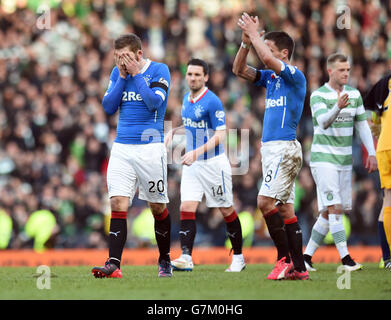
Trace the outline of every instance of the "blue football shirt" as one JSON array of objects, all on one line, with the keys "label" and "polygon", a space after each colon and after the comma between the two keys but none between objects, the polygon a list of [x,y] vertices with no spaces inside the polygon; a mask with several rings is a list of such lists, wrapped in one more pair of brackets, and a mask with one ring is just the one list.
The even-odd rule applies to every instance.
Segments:
[{"label": "blue football shirt", "polygon": [[[199,96],[193,99],[190,98],[190,92],[186,94],[183,99],[182,110],[182,119],[186,134],[186,152],[192,151],[205,144],[214,134],[215,130],[222,130],[226,128],[225,117],[225,112],[221,100],[211,91],[206,86],[205,88],[199,95]],[[198,158],[198,160],[205,160],[224,153],[224,148],[221,143],[213,149]]]},{"label": "blue football shirt", "polygon": [[273,70],[258,70],[255,85],[265,87],[266,89],[266,97],[264,118],[263,123],[262,142],[281,140],[289,141],[296,139],[296,130],[302,114],[306,92],[306,80],[304,74],[296,67],[287,64],[281,61],[281,71],[278,76]]},{"label": "blue football shirt", "polygon": [[[163,127],[164,123],[164,117],[167,105],[169,87],[170,85],[170,74],[167,65],[146,59],[146,63],[140,73],[147,86],[153,90],[153,92],[159,96],[160,102],[159,106],[154,111],[148,107],[143,98],[143,94],[138,88],[135,78],[128,75],[125,82],[121,100],[119,106],[114,106],[114,111],[119,108],[119,115],[117,127],[117,134],[115,142],[126,144],[137,144],[160,143],[164,141]],[[117,81],[121,81],[118,68],[115,66],[111,73],[109,86],[105,96],[111,93]]]}]

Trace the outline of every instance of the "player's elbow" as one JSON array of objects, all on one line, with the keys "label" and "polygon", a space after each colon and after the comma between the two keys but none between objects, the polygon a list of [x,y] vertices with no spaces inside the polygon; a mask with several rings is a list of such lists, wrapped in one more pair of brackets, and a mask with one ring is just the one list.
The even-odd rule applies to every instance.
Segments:
[{"label": "player's elbow", "polygon": [[110,116],[112,115],[116,112],[117,108],[113,107],[113,105],[109,99],[103,98],[102,103],[102,105],[106,114]]},{"label": "player's elbow", "polygon": [[323,130],[327,129],[327,127],[324,122],[322,122],[318,120],[319,127]]},{"label": "player's elbow", "polygon": [[148,108],[150,112],[155,112],[158,108],[154,105],[147,105]]},{"label": "player's elbow", "polygon": [[330,126],[331,125],[325,122],[319,122],[319,127],[320,125],[321,129],[325,130],[329,128]]},{"label": "player's elbow", "polygon": [[316,121],[321,129],[324,130],[325,130],[330,127],[331,123],[324,114],[323,114],[316,117]]},{"label": "player's elbow", "polygon": [[246,69],[244,68],[240,68],[236,67],[235,69],[234,66],[232,70],[235,75],[236,76],[247,80],[246,73]]},{"label": "player's elbow", "polygon": [[150,112],[154,112],[159,109],[159,107],[162,105],[158,102],[160,101],[153,100],[151,101],[146,102],[145,100],[145,104],[146,104],[148,109]]},{"label": "player's elbow", "polygon": [[115,111],[113,110],[112,110],[105,109],[106,114],[109,116],[113,115],[114,113],[115,115]]},{"label": "player's elbow", "polygon": [[161,108],[164,102],[163,96],[162,98],[160,94],[155,94],[146,101],[144,101],[146,104],[148,108],[151,112],[154,112],[160,108]]},{"label": "player's elbow", "polygon": [[232,69],[233,74],[237,76],[239,76],[239,72],[240,70],[238,66],[234,63]]},{"label": "player's elbow", "polygon": [[232,71],[235,76],[242,77],[246,74],[246,66],[240,66],[239,64],[235,64],[234,62],[232,69]]}]

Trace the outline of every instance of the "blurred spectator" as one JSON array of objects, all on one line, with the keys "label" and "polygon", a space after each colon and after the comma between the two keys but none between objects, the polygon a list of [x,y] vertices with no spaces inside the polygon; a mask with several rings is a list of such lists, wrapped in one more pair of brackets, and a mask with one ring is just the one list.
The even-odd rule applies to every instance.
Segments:
[{"label": "blurred spectator", "polygon": [[153,225],[154,225],[154,219],[152,214],[150,208],[145,208],[147,209],[142,210],[132,222],[131,235],[134,239],[136,243],[135,247],[148,247],[152,245],[156,245],[155,233]]}]

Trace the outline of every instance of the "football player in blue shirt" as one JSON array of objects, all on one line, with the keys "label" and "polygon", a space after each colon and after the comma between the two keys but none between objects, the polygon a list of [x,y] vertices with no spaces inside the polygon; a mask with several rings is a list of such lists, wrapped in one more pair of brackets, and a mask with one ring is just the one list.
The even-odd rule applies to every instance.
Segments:
[{"label": "football player in blue shirt", "polygon": [[186,75],[186,81],[190,90],[183,98],[182,115],[183,126],[174,129],[168,133],[164,141],[167,147],[170,143],[174,133],[186,133],[186,152],[182,159],[183,166],[180,191],[181,195],[180,220],[181,224],[179,233],[182,251],[182,255],[171,262],[175,270],[182,271],[193,271],[192,252],[196,230],[196,211],[205,194],[206,206],[213,208],[219,208],[226,222],[227,232],[232,244],[233,256],[231,265],[225,271],[230,272],[240,272],[246,267],[242,253],[242,236],[240,220],[233,206],[232,181],[231,167],[223,146],[226,134],[225,113],[223,106],[219,98],[205,86],[209,76],[209,67],[205,61],[198,59],[191,59],[188,63]]},{"label": "football player in blue shirt", "polygon": [[159,277],[172,277],[172,269],[170,261],[170,230],[171,226],[170,217],[166,206],[168,202],[167,189],[167,153],[164,145],[163,122],[167,104],[170,81],[170,74],[167,65],[144,58],[140,38],[133,34],[126,34],[115,40],[114,45],[115,66],[112,71],[108,88],[102,102],[105,111],[109,116],[119,112],[117,128],[117,135],[112,147],[107,172],[107,182],[111,208],[111,218],[109,240],[109,257],[103,267],[93,267],[92,272],[95,277],[122,277],[120,266],[122,253],[127,237],[127,212],[138,186],[139,192],[139,198],[147,201],[155,219],[155,234],[159,250]]},{"label": "football player in blue shirt", "polygon": [[[278,258],[274,268],[267,278],[273,280],[284,279],[308,279],[308,272],[305,267],[302,250],[302,233],[294,212],[294,187],[295,179],[302,165],[302,152],[300,143],[296,139],[296,130],[302,113],[306,91],[306,79],[302,72],[289,63],[294,49],[294,41],[287,33],[278,31],[266,33],[263,40],[258,31],[259,25],[258,17],[251,17],[245,12],[238,21],[238,25],[242,30],[242,44],[234,60],[233,69],[234,74],[266,89],[266,98],[261,147],[263,179],[262,185],[258,195],[258,206],[263,214],[271,237],[278,251]],[[247,56],[251,47],[254,47],[256,53],[266,66],[266,70],[258,70],[246,64]]]}]

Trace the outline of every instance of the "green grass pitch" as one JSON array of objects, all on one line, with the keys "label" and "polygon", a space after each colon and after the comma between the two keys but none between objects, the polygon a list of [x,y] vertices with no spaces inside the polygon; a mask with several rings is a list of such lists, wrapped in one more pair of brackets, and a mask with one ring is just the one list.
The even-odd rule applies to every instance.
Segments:
[{"label": "green grass pitch", "polygon": [[[351,300],[362,299],[368,300],[373,299],[380,300],[391,299],[391,272],[383,269],[379,269],[377,264],[366,263],[361,271],[351,272],[350,289],[339,289],[337,285],[338,277],[348,274],[337,274],[337,264],[317,264],[318,271],[310,273],[310,281],[291,281],[287,280],[277,281],[266,280],[266,276],[273,266],[264,264],[260,265],[254,264],[247,265],[246,269],[240,273],[228,273],[224,272],[226,265],[196,265],[193,272],[174,272],[173,278],[157,278],[157,266],[123,266],[123,279],[95,279],[90,272],[91,268],[87,266],[75,267],[51,267],[50,289],[37,289],[37,268],[21,267],[0,267],[0,300],[15,300],[25,299],[44,300],[85,300],[123,300],[194,300],[198,299],[209,300],[250,300],[273,299],[312,299],[321,300],[325,299],[336,300],[347,299]],[[349,286],[347,277],[340,283]]]}]

